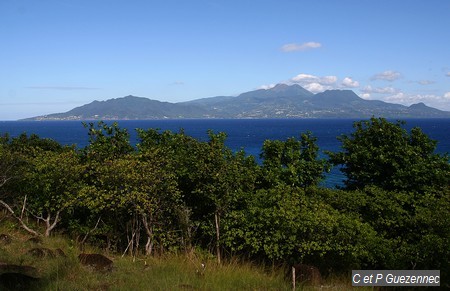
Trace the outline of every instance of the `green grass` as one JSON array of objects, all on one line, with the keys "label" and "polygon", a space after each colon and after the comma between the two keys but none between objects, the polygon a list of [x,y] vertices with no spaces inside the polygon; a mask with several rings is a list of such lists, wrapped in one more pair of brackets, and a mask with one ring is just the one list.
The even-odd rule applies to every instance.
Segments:
[{"label": "green grass", "polygon": [[206,262],[206,268],[203,274],[198,273],[200,262],[189,259],[185,256],[172,255],[159,258],[138,259],[134,261],[129,257],[112,257],[115,267],[113,271],[109,273],[90,272],[80,266],[75,264],[70,267],[70,272],[64,276],[56,279],[53,275],[52,280],[48,280],[47,290],[89,290],[289,290],[289,283],[277,274],[266,274],[262,269],[246,264],[225,263],[220,266],[211,261]]},{"label": "green grass", "polygon": [[[114,255],[107,255],[114,263],[114,269],[110,272],[96,272],[80,264],[77,257],[80,252],[74,241],[58,235],[48,238],[43,238],[43,243],[38,246],[27,241],[31,236],[10,223],[3,220],[0,224],[0,233],[5,233],[11,236],[13,240],[11,244],[4,245],[0,243],[0,262],[37,267],[40,279],[38,283],[33,284],[35,290],[162,290],[292,290],[291,283],[284,276],[284,271],[276,268],[266,268],[246,262],[240,262],[236,260],[228,261],[218,265],[212,256],[199,253],[190,255],[177,255],[173,254],[160,257],[148,257],[132,258],[128,256]],[[67,257],[43,258],[36,258],[27,254],[28,250],[35,247],[41,247],[53,250],[61,248]],[[338,278],[327,279],[322,286],[322,290],[347,290],[352,288],[348,278]],[[299,284],[297,290],[320,290],[321,286],[313,287],[303,286]],[[85,252],[94,252],[101,253],[101,251],[89,247]],[[202,262],[206,265],[204,270],[201,266]]]}]

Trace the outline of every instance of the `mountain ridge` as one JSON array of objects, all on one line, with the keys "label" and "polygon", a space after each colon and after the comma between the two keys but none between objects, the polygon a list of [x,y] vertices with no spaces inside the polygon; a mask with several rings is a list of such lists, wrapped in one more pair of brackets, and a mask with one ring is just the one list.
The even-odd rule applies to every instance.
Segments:
[{"label": "mountain ridge", "polygon": [[428,106],[423,103],[419,103],[408,106],[390,103],[378,100],[364,100],[351,90],[329,90],[315,94],[298,85],[278,84],[270,89],[261,89],[245,92],[236,96],[216,96],[175,103],[166,102],[130,95],[123,97],[110,99],[103,101],[94,101],[63,113],[56,113],[28,118],[23,120],[119,120],[199,118],[365,118],[373,116],[391,118],[450,118],[450,112],[439,110]]}]

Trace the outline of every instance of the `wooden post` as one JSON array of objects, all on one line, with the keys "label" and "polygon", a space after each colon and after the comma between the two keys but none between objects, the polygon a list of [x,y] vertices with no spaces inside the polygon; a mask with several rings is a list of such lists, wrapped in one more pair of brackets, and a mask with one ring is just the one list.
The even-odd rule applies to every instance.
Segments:
[{"label": "wooden post", "polygon": [[295,268],[293,265],[292,270],[292,285],[294,291],[296,288],[296,279],[295,272]]},{"label": "wooden post", "polygon": [[216,253],[219,265],[221,264],[221,260],[220,245],[220,220],[218,212],[216,210],[215,214],[215,218],[216,234]]}]

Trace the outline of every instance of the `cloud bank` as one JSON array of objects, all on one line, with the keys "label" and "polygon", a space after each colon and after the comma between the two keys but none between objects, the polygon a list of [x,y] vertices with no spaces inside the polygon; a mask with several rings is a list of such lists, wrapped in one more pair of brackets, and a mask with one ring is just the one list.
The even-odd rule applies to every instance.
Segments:
[{"label": "cloud bank", "polygon": [[312,75],[302,73],[290,79],[288,83],[294,84],[298,84],[300,85],[309,91],[313,93],[323,92],[323,91],[332,89],[336,87],[337,79],[339,79],[335,76],[326,76],[320,77]]},{"label": "cloud bank", "polygon": [[346,77],[338,84],[338,77],[333,75],[327,76],[318,76],[307,74],[302,73],[290,79],[287,83],[290,84],[298,84],[310,91],[314,93],[318,93],[327,90],[335,89],[339,89],[356,88],[360,86],[359,82],[350,77]]}]

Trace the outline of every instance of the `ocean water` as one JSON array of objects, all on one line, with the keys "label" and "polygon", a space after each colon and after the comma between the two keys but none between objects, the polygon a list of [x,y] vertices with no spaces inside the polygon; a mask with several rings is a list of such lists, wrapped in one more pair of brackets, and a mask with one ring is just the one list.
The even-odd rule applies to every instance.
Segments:
[{"label": "ocean water", "polygon": [[[258,159],[263,142],[268,139],[273,140],[284,140],[290,137],[299,137],[304,131],[311,131],[318,139],[317,143],[321,151],[321,156],[326,157],[323,151],[339,151],[340,143],[336,137],[345,134],[350,134],[353,130],[352,124],[356,120],[345,119],[220,119],[181,119],[177,120],[160,120],[118,121],[120,128],[127,128],[130,134],[132,144],[136,144],[137,140],[136,128],[146,129],[153,128],[178,132],[181,128],[189,135],[201,140],[207,140],[207,132],[210,128],[215,132],[225,132],[227,136],[226,146],[236,151],[242,149],[249,155],[253,155]],[[25,132],[29,134],[34,133],[44,138],[50,138],[67,145],[75,144],[79,148],[86,146],[88,142],[87,130],[83,127],[81,121],[0,121],[0,134],[8,133],[13,137]],[[418,126],[430,137],[438,141],[437,153],[450,153],[450,119],[407,119],[405,127],[407,129]],[[327,176],[323,184],[327,187],[334,187],[341,184],[344,177],[336,167]]]}]

